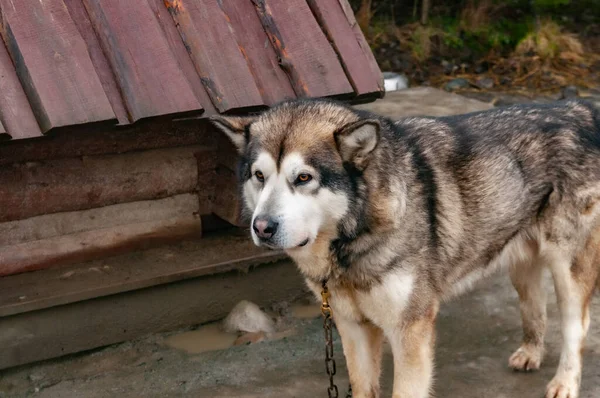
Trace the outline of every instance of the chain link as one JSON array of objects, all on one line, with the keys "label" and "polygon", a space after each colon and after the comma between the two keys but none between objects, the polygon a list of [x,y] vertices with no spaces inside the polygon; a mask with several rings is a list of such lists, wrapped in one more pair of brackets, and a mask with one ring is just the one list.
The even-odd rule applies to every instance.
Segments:
[{"label": "chain link", "polygon": [[[333,327],[332,310],[329,304],[329,300],[330,294],[327,287],[326,281],[324,281],[322,285],[322,304],[321,309],[324,319],[324,324],[323,324],[325,335],[325,359],[326,371],[329,378],[328,395],[329,398],[338,398],[339,396],[338,388],[334,381],[334,377],[336,373],[336,363],[334,358],[333,345]],[[346,397],[347,398],[352,398],[352,388],[350,384]]]}]

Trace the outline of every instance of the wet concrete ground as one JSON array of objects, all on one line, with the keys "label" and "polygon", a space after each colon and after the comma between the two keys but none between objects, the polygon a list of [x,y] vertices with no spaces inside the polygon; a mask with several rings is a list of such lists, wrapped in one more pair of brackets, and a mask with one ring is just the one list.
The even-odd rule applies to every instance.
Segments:
[{"label": "wet concrete ground", "polygon": [[[231,345],[231,336],[221,336],[215,326],[166,334],[153,335],[141,340],[118,345],[88,353],[6,371],[0,375],[0,397],[81,398],[128,397],[325,397],[326,379],[323,360],[323,342],[321,320],[309,311],[302,319],[293,317],[280,320],[280,329],[287,331],[277,340],[195,354],[208,346]],[[508,355],[518,346],[521,335],[517,299],[506,275],[498,275],[474,291],[451,303],[443,305],[439,316],[435,391],[437,397],[481,398],[542,397],[547,382],[551,380],[558,362],[560,343],[557,312],[553,300],[549,300],[549,319],[546,360],[538,372],[526,374],[512,372],[507,366]],[[582,398],[600,398],[600,297],[595,297],[593,303],[592,322],[584,359]],[[391,396],[392,364],[388,349],[384,359],[383,397]],[[336,380],[344,391],[348,383],[339,340],[335,347],[339,373]]]}]

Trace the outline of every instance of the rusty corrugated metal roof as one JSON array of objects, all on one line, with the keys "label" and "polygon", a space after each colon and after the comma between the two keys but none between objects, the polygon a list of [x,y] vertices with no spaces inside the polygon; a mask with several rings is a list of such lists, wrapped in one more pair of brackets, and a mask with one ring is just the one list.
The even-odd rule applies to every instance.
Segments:
[{"label": "rusty corrugated metal roof", "polygon": [[142,119],[158,117],[208,116],[215,113],[248,111],[265,107],[287,98],[335,96],[349,99],[380,97],[383,93],[382,76],[346,0],[43,0],[0,0],[2,22],[0,52],[0,137],[14,140],[36,137],[63,127],[96,123],[127,125]]}]

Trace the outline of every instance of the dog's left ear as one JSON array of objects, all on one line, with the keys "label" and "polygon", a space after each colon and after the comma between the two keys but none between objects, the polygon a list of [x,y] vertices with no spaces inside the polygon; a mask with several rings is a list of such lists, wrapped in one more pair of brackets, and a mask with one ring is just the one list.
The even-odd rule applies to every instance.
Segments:
[{"label": "dog's left ear", "polygon": [[381,125],[379,121],[375,119],[364,119],[346,125],[335,133],[335,140],[339,151],[344,162],[351,162],[360,170],[364,169],[368,163],[369,156],[379,143]]},{"label": "dog's left ear", "polygon": [[213,116],[209,119],[213,125],[226,134],[231,141],[233,143],[240,154],[244,153],[249,141],[249,130],[248,128],[251,123],[257,119],[257,116],[238,117],[236,116]]}]

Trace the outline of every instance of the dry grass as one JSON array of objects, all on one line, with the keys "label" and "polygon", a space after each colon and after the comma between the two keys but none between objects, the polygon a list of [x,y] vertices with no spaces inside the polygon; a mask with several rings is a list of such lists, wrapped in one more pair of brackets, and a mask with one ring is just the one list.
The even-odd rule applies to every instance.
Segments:
[{"label": "dry grass", "polygon": [[537,30],[528,34],[517,46],[516,51],[516,55],[525,55],[532,54],[537,56],[544,60],[554,60],[558,58],[575,61],[581,59],[584,52],[583,45],[576,35],[562,32],[561,27],[556,23],[550,20],[547,20],[542,22]]}]

